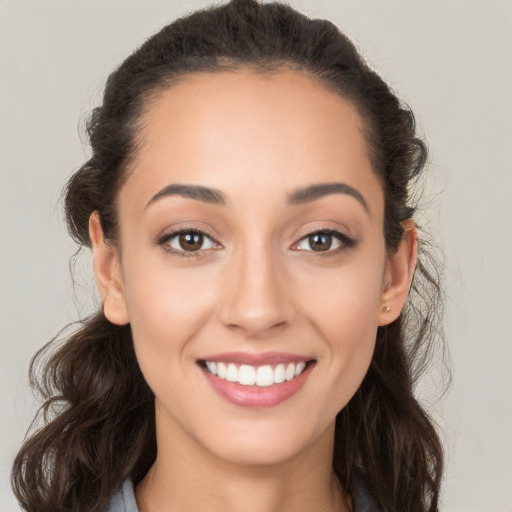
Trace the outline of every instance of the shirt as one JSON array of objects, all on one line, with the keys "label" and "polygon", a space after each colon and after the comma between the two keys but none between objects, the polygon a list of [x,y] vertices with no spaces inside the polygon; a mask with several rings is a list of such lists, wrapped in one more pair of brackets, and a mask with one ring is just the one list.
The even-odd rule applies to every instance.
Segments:
[{"label": "shirt", "polygon": [[[104,512],[139,512],[135,499],[133,485],[130,479],[126,479],[111,499]],[[363,479],[357,481],[352,491],[352,496],[354,512],[382,512],[382,509],[371,495]]]}]

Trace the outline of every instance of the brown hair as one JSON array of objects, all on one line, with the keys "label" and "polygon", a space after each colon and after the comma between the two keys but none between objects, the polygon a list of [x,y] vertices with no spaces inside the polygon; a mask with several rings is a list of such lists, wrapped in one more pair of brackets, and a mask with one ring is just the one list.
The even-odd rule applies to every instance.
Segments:
[{"label": "brown hair", "polygon": [[[108,78],[102,105],[92,112],[88,127],[93,156],[70,178],[65,193],[65,212],[71,236],[82,246],[90,246],[87,221],[93,211],[98,211],[106,239],[115,243],[117,233],[116,198],[136,149],[137,122],[150,97],[190,73],[209,72],[248,66],[263,72],[280,67],[302,70],[355,105],[363,119],[374,172],[381,179],[385,197],[384,233],[389,252],[396,249],[403,236],[402,222],[412,217],[415,206],[410,204],[410,187],[423,170],[428,155],[425,145],[416,135],[413,114],[364,61],[348,38],[327,20],[312,20],[281,3],[260,4],[254,0],[234,0],[223,6],[198,11],[163,28],[123,62]],[[153,396],[137,365],[129,326],[119,327],[108,322],[101,311],[88,319],[45,359],[55,340],[40,350],[31,363],[31,382],[45,400],[41,410],[47,423],[25,442],[14,463],[12,475],[13,489],[22,507],[30,512],[101,511],[120,483],[129,476],[136,484],[152,465],[156,455]],[[417,378],[427,364],[440,323],[440,288],[435,263],[422,248],[407,306],[394,323],[378,329],[376,347],[370,367],[359,390],[337,417],[333,468],[344,490],[350,489],[357,475],[364,474],[376,499],[385,511],[437,511],[443,463],[442,448],[434,426],[412,392]],[[45,364],[39,376],[38,364]]]}]

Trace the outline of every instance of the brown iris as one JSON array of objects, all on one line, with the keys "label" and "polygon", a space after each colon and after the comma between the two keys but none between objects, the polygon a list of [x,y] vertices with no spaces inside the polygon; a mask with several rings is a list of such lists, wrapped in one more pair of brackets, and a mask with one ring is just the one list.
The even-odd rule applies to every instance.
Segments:
[{"label": "brown iris", "polygon": [[179,235],[179,244],[182,249],[186,251],[196,251],[201,249],[203,245],[204,236],[200,233],[194,232],[186,232],[188,233],[183,233]]},{"label": "brown iris", "polygon": [[328,233],[316,233],[308,236],[308,241],[310,246],[313,251],[326,251],[330,249],[332,245],[332,235]]}]

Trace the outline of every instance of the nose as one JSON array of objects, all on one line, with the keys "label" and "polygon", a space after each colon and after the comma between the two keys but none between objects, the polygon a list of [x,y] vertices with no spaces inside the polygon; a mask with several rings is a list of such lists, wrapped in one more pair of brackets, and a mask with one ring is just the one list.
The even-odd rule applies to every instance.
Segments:
[{"label": "nose", "polygon": [[289,325],[294,317],[294,310],[283,269],[277,257],[273,257],[268,248],[248,248],[230,261],[220,307],[219,312],[221,322],[229,329],[242,332],[246,336],[252,338],[264,338]]}]

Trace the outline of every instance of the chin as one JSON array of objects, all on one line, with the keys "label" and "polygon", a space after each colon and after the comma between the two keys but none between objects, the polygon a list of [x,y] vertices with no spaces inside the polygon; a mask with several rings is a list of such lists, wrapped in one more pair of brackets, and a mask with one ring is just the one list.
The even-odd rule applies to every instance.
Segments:
[{"label": "chin", "polygon": [[235,464],[247,466],[265,466],[278,465],[306,455],[312,451],[317,452],[327,452],[332,453],[332,446],[334,434],[334,421],[328,427],[318,430],[313,424],[310,429],[297,429],[297,423],[285,425],[272,422],[265,424],[261,421],[256,424],[241,426],[237,425],[230,428],[228,436],[222,435],[210,437],[207,443],[211,445],[209,451],[221,459]]},{"label": "chin", "polygon": [[304,447],[302,446],[290,443],[281,438],[275,438],[269,442],[268,440],[257,442],[250,442],[230,443],[216,450],[219,458],[237,465],[246,466],[269,466],[282,464],[292,459],[303,451]]}]

